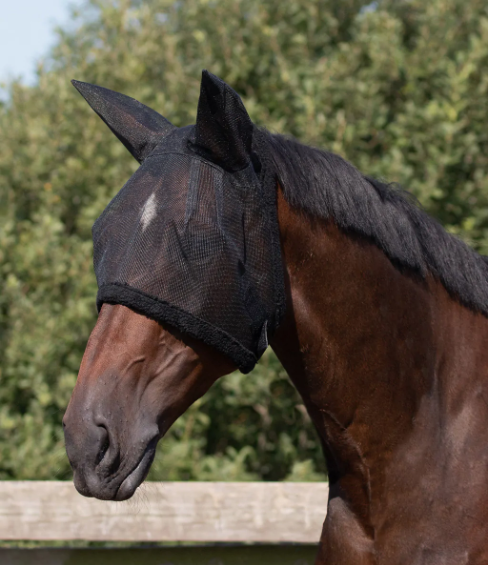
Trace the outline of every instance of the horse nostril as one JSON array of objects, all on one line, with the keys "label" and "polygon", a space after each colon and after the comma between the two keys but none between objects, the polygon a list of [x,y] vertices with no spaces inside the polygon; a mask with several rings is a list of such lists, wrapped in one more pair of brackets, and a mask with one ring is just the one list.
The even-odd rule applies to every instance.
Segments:
[{"label": "horse nostril", "polygon": [[96,463],[97,465],[100,464],[109,449],[110,443],[108,431],[104,425],[98,425],[99,428],[101,428],[101,437],[100,448],[97,456]]},{"label": "horse nostril", "polygon": [[112,436],[104,423],[98,423],[96,424],[98,431],[98,452],[96,456],[96,465],[103,474],[110,474],[116,471],[120,464],[120,451],[116,439]]}]

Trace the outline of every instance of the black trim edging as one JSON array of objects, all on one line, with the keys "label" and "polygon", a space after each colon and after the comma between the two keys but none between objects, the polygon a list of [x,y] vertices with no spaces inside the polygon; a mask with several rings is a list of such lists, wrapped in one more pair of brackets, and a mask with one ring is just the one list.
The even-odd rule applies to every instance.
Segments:
[{"label": "black trim edging", "polygon": [[253,369],[257,362],[256,356],[250,351],[244,347],[226,332],[202,320],[175,306],[169,304],[130,286],[119,283],[112,283],[100,287],[97,296],[97,307],[99,311],[103,303],[125,306],[161,324],[169,324],[183,333],[201,341],[214,348],[231,359],[242,373],[247,374]]}]

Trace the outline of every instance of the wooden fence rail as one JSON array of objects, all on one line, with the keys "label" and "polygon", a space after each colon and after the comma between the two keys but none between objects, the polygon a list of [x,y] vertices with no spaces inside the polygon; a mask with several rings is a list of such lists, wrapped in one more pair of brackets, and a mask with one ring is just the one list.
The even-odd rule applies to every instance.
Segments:
[{"label": "wooden fence rail", "polygon": [[25,481],[21,482],[0,482],[0,540],[69,540],[154,542],[163,541],[226,542],[261,542],[272,543],[283,542],[316,543],[319,539],[327,505],[328,487],[327,483],[241,483],[191,482],[145,483],[131,500],[124,502],[108,502],[85,498],[78,494],[70,482]]}]

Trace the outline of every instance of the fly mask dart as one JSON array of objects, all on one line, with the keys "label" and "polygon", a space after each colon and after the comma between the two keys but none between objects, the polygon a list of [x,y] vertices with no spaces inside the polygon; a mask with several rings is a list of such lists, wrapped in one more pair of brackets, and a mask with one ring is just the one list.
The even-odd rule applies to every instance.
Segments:
[{"label": "fly mask dart", "polygon": [[93,225],[94,264],[98,285],[97,305],[100,310],[103,303],[121,304],[206,343],[229,357],[242,372],[249,372],[267,347],[268,337],[277,327],[284,311],[284,286],[276,207],[276,176],[263,134],[253,124],[238,94],[216,76],[203,71],[196,125],[177,128],[155,111],[127,96],[93,85],[73,81],[74,85],[141,165]]}]

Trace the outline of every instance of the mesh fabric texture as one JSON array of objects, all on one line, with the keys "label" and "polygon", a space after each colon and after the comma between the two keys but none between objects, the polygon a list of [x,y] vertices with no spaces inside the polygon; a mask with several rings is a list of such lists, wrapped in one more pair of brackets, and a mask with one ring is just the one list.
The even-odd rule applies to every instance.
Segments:
[{"label": "mesh fabric texture", "polygon": [[268,346],[268,335],[276,329],[284,310],[284,288],[276,206],[276,177],[268,157],[264,137],[256,127],[252,138],[253,158],[247,163],[234,159],[232,166],[218,165],[200,149],[202,132],[193,125],[172,130],[144,160],[141,166],[111,202],[93,226],[94,264],[99,289],[97,303],[99,310],[103,303],[121,304],[203,341],[229,357],[243,373],[248,373]]}]

